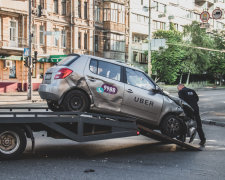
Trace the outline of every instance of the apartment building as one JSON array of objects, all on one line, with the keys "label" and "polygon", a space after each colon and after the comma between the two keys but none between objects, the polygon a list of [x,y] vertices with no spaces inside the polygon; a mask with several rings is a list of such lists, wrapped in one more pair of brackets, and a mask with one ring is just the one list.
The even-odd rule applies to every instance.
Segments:
[{"label": "apartment building", "polygon": [[[224,13],[225,7],[225,0],[163,0],[151,0],[151,38],[153,32],[159,30],[168,30],[170,22],[174,23],[175,27],[178,31],[182,31],[184,26],[193,22],[191,21],[196,21],[201,22],[200,18],[200,14],[205,10],[209,11],[210,15],[215,8],[220,8]],[[149,8],[149,0],[142,0],[138,1],[134,0],[130,0],[130,35],[129,33],[130,45],[129,57],[128,61],[133,64],[142,68],[146,67],[148,62],[146,57],[144,53],[147,49],[148,45],[146,44],[148,41],[149,15],[148,9],[146,12],[146,7]],[[210,17],[209,23],[210,27],[208,31],[216,30],[220,30],[224,29],[225,19],[215,20]]]},{"label": "apartment building", "polygon": [[[39,62],[34,65],[32,75],[33,89],[37,89],[42,80],[44,74],[47,69],[66,55],[72,53],[89,54],[93,54],[94,25],[93,12],[93,0],[32,0],[32,53],[37,50]],[[28,0],[1,0],[0,3],[0,92],[7,92],[21,90],[26,90],[27,84],[27,69],[24,65],[24,58],[23,56],[24,48],[28,48]]]},{"label": "apartment building", "polygon": [[127,9],[128,1],[126,0],[95,0],[95,55],[103,57],[110,59],[116,59],[124,61],[127,59],[128,36],[128,16]]}]

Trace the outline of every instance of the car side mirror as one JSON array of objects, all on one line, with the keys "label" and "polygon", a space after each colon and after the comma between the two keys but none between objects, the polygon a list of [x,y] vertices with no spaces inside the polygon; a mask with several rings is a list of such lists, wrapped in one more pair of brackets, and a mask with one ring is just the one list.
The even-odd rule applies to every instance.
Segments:
[{"label": "car side mirror", "polygon": [[161,92],[161,90],[157,85],[154,89],[150,89],[152,90],[152,92],[156,93]]}]

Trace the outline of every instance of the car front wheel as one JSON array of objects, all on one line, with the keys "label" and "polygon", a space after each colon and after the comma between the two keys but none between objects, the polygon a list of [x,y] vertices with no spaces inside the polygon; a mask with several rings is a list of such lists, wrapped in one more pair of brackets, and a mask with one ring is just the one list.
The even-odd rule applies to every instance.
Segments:
[{"label": "car front wheel", "polygon": [[169,115],[167,116],[163,119],[163,120],[161,124],[161,130],[162,134],[166,135],[172,138],[178,138],[178,139],[182,137],[183,136],[182,131],[183,128],[181,120],[179,119],[174,115]]}]

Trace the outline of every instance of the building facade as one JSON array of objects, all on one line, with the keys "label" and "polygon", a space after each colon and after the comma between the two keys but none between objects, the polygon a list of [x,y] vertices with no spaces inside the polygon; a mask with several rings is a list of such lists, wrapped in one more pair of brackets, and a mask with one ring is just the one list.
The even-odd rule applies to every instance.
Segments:
[{"label": "building facade", "polygon": [[[214,9],[219,8],[225,13],[225,1],[223,0],[175,0],[151,0],[151,36],[152,38],[152,33],[160,29],[163,30],[169,30],[170,21],[172,22],[178,31],[182,31],[184,26],[192,23],[192,21],[196,21],[201,22],[200,18],[200,14],[206,9],[211,15]],[[130,0],[130,31],[129,35],[130,39],[129,44],[130,50],[129,57],[128,61],[132,64],[134,64],[140,68],[145,69],[147,68],[148,59],[143,52],[147,51],[148,45],[146,44],[148,41],[149,15],[148,9],[146,12],[146,7],[149,8],[149,0],[139,0],[141,1],[134,0]],[[214,20],[211,16],[208,22],[210,26],[207,31],[216,30],[221,30],[225,28],[225,22],[224,17],[218,20]]]},{"label": "building facade", "polygon": [[[34,51],[38,51],[38,56],[39,62],[34,65],[32,74],[33,90],[37,89],[39,85],[42,81],[43,75],[47,69],[64,56],[72,53],[89,54],[93,54],[94,19],[93,16],[94,13],[93,8],[93,0],[32,0],[32,56]],[[23,56],[24,48],[28,48],[29,31],[28,30],[28,0],[22,0],[18,1],[12,0],[1,0],[0,3],[0,93],[2,92],[19,91],[26,90],[27,84],[27,73],[28,69],[24,66],[24,58]]]}]

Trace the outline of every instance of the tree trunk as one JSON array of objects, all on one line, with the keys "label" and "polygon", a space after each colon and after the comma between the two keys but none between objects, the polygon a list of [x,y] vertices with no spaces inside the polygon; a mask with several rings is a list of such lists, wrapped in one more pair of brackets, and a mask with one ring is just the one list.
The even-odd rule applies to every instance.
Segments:
[{"label": "tree trunk", "polygon": [[189,69],[188,76],[186,81],[186,85],[189,85],[190,74],[190,70]]},{"label": "tree trunk", "polygon": [[183,73],[181,73],[180,78],[179,84],[182,84]]}]

